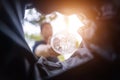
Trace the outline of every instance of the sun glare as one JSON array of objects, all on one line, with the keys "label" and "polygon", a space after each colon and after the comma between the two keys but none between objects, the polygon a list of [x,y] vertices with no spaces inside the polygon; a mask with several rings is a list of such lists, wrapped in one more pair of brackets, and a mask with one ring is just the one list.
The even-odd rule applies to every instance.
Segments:
[{"label": "sun glare", "polygon": [[77,16],[78,15],[73,14],[75,15],[71,15],[68,17],[69,23],[68,22],[69,28],[69,30],[72,31],[76,32],[79,28],[80,27],[82,27],[84,25]]},{"label": "sun glare", "polygon": [[82,39],[80,35],[79,36],[77,32],[80,26],[81,27],[84,25],[80,19],[78,18],[76,14],[71,15],[66,17],[63,15],[59,13],[57,13],[58,17],[56,20],[52,21],[53,31],[54,35],[55,34],[62,31],[66,31],[66,30],[74,34],[75,34],[75,35],[78,39],[80,42],[81,44]]},{"label": "sun glare", "polygon": [[[77,17],[78,16],[74,14],[69,16],[65,16],[61,14],[59,14],[57,19],[52,22],[53,30],[54,35],[53,33],[54,38],[56,35],[56,34],[60,34],[58,35],[62,34],[66,33],[64,34],[70,33],[66,36],[65,34],[65,37],[68,38],[69,36],[70,40],[75,39],[75,43],[78,47],[75,48],[78,48],[81,43],[82,41],[82,37],[77,33],[79,32],[77,32],[80,27],[84,26],[84,25],[81,20]],[[65,59],[67,59],[74,53],[68,54],[64,54],[62,53]],[[73,42],[74,43],[72,40],[71,44]],[[63,46],[65,46],[64,44]],[[71,35],[73,36],[70,36]]]}]

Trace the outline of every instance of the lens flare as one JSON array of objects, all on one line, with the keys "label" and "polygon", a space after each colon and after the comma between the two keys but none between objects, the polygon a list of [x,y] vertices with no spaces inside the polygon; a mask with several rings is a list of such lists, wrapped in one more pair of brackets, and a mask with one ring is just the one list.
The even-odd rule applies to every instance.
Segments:
[{"label": "lens flare", "polygon": [[84,26],[84,25],[77,16],[78,15],[72,14],[74,15],[70,15],[68,18],[69,22],[68,24],[69,26],[69,30],[73,32],[76,32],[79,28],[80,27]]},{"label": "lens flare", "polygon": [[82,37],[77,33],[79,32],[77,32],[80,27],[84,26],[84,25],[77,16],[78,15],[73,14],[73,15],[68,16],[64,18],[64,16],[60,17],[62,15],[58,16],[58,18],[55,22],[54,20],[53,26],[53,30],[54,32],[52,40],[51,38],[51,43],[53,50],[54,50],[58,53],[64,56],[65,59],[68,59],[77,49],[81,43],[82,41]]}]

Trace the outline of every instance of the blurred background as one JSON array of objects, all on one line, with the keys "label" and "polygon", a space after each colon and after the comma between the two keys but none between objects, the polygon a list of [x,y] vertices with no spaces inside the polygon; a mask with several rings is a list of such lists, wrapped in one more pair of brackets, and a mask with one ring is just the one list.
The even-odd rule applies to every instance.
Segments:
[{"label": "blurred background", "polygon": [[73,15],[66,16],[58,12],[53,12],[49,14],[45,15],[38,12],[37,11],[35,8],[30,8],[32,9],[27,9],[25,10],[25,14],[24,19],[23,26],[25,37],[26,40],[32,51],[33,48],[32,48],[36,40],[37,41],[38,41],[42,39],[40,27],[40,24],[44,22],[48,22],[51,23],[51,24],[53,28],[53,35],[56,34],[56,33],[64,30],[69,26],[69,30],[75,32],[76,32],[79,27],[84,25],[79,19],[77,15],[75,14],[71,14]]}]

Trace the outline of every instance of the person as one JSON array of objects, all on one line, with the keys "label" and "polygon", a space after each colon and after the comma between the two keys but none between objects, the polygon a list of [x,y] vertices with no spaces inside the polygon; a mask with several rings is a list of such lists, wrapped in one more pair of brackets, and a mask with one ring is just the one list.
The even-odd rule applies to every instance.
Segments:
[{"label": "person", "polygon": [[[73,55],[66,60],[63,58],[65,57],[59,54],[53,50],[50,44],[51,36],[52,38],[52,33],[53,33],[51,24],[47,22],[43,22],[45,23],[42,23],[40,27],[41,31],[41,36],[42,34],[43,39],[39,41],[36,41],[34,47],[33,45],[33,50],[34,54],[38,57],[38,62],[36,63],[40,64],[38,65],[44,67],[45,71],[47,72],[49,76],[53,76],[60,73],[65,71],[71,68],[81,64],[85,62],[86,62],[92,58],[92,56],[89,52],[85,47],[83,48],[80,47],[77,51],[73,53]],[[54,38],[57,39],[53,42],[54,46],[54,47],[59,45],[59,40],[58,38]]]},{"label": "person", "polygon": [[43,38],[44,39],[40,41],[36,41],[33,47],[33,54],[34,52],[37,57],[41,57],[42,56],[47,58],[51,56],[51,57],[54,56],[52,57],[57,57],[58,54],[53,50],[50,44],[50,42],[53,32],[51,24],[47,22],[45,22],[41,24],[40,28],[41,30],[41,34]]}]

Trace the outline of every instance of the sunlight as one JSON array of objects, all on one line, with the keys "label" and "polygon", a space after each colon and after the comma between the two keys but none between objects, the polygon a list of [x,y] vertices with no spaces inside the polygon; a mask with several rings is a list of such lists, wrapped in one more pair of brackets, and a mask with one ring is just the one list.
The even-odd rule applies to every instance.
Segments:
[{"label": "sunlight", "polygon": [[[74,14],[69,16],[66,16],[58,12],[56,12],[57,18],[51,21],[50,20],[49,18],[51,14],[46,15],[47,19],[46,17],[46,21],[50,22],[53,28],[53,36],[59,33],[59,34],[68,33],[70,33],[64,37],[67,38],[69,38],[71,42],[72,39],[75,39],[76,43],[74,44],[77,44],[79,46],[82,41],[82,37],[79,35],[77,31],[78,31],[79,27],[82,27],[83,25],[82,20],[79,19],[77,15]],[[38,16],[38,17],[33,16],[29,14],[30,15],[27,15],[29,11],[26,11],[25,20],[23,26],[24,26],[23,28],[25,33],[29,35],[34,35],[32,34],[37,35],[38,33],[38,36],[40,32],[38,31],[40,31],[39,26],[37,27],[38,26],[31,23],[29,23],[29,19],[31,22],[32,18],[34,21],[34,19],[38,19],[39,15]],[[32,12],[35,13],[35,11],[33,8]],[[70,55],[65,56],[67,57]],[[70,36],[71,35],[73,36]]]},{"label": "sunlight", "polygon": [[[58,40],[59,38],[61,42],[59,43],[61,44],[57,43],[58,44],[60,45],[55,49],[55,47],[53,47],[53,49],[60,54],[64,56],[65,60],[69,58],[74,52],[75,51],[76,51],[79,46],[80,45],[82,41],[82,37],[77,33],[79,32],[77,32],[80,27],[84,26],[84,25],[77,16],[78,15],[73,14],[75,15],[65,16],[61,15],[63,14],[59,14],[57,19],[52,22],[53,29],[54,35],[53,33],[53,37],[51,41],[52,45],[53,46],[53,45],[52,41],[57,38]],[[65,41],[69,41],[68,42],[64,42],[64,40],[65,38]],[[62,38],[59,37],[61,36]],[[63,38],[63,42],[62,40]],[[62,44],[63,43],[65,44]],[[59,47],[61,48],[58,48]],[[73,51],[70,51],[71,50]]]},{"label": "sunlight", "polygon": [[80,28],[78,27],[82,27],[84,25],[77,16],[78,15],[72,14],[74,15],[70,15],[68,18],[69,24],[68,23],[69,27],[69,30],[73,32],[74,31],[75,32]]},{"label": "sunlight", "polygon": [[53,35],[59,32],[64,30],[66,28],[66,24],[64,20],[64,15],[63,15],[59,13],[57,13],[58,17],[53,21],[52,20],[51,24],[53,28]]},{"label": "sunlight", "polygon": [[[80,19],[77,16],[76,14],[70,15],[70,16],[67,16],[67,18],[65,18],[65,16],[59,13],[57,13],[58,17],[57,19],[51,22],[52,26],[53,26],[53,35],[59,32],[61,32],[61,31],[69,31],[71,33],[74,34],[78,39],[80,41],[81,44],[82,39],[81,36],[78,34],[77,30],[79,29],[79,27],[81,27],[85,25],[82,23],[82,21],[80,21]],[[66,21],[66,19],[68,20]],[[68,21],[68,22],[67,22]]]},{"label": "sunlight", "polygon": [[[57,13],[58,17],[57,19],[51,22],[52,26],[53,26],[53,32],[55,35],[57,32],[63,31],[63,30],[67,30],[74,33],[77,32],[78,29],[79,29],[79,27],[81,27],[85,25],[82,23],[82,21],[80,21],[80,19],[77,17],[77,15],[74,14],[73,15],[67,16],[67,21],[66,20],[65,16],[59,13]],[[69,21],[67,22],[67,21]]]},{"label": "sunlight", "polygon": [[83,22],[78,18],[76,14],[74,14],[69,16],[68,15],[68,20],[69,24],[68,22],[68,28],[69,32],[70,32],[75,35],[79,43],[79,45],[82,41],[82,37],[77,33],[79,32],[77,32],[80,27],[84,26]]}]

